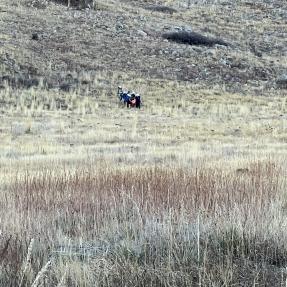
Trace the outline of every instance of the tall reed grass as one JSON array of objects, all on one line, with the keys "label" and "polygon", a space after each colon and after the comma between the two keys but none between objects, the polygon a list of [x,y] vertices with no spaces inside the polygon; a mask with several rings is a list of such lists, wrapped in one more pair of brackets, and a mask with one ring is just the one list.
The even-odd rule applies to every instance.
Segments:
[{"label": "tall reed grass", "polygon": [[1,202],[1,216],[0,261],[1,265],[0,286],[218,286],[267,286],[271,283],[275,286],[285,286],[287,257],[286,233],[286,182],[283,165],[270,161],[254,161],[244,170],[226,170],[204,166],[193,169],[169,168],[158,167],[118,169],[114,167],[96,168],[80,168],[73,172],[64,170],[57,173],[49,168],[41,170],[36,174],[18,174],[12,184],[3,192]]}]

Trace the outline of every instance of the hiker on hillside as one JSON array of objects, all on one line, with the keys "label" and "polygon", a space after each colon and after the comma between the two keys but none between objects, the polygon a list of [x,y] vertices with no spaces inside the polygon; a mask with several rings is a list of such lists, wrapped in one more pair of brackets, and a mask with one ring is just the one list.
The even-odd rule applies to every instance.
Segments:
[{"label": "hiker on hillside", "polygon": [[136,105],[136,97],[134,93],[131,93],[128,104],[130,107],[135,107]]},{"label": "hiker on hillside", "polygon": [[138,94],[134,94],[136,93],[130,91],[124,92],[121,86],[118,86],[118,90],[117,94],[120,101],[124,102],[126,104],[129,109],[129,107],[133,107],[140,108],[141,106],[141,98]]}]

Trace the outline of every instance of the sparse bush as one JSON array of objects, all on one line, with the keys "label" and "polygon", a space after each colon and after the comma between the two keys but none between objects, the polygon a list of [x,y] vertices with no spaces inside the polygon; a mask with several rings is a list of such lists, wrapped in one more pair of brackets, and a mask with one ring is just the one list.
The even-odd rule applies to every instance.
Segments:
[{"label": "sparse bush", "polygon": [[161,36],[165,39],[179,43],[184,44],[195,45],[212,46],[217,44],[220,45],[228,46],[227,42],[224,41],[220,39],[212,38],[207,37],[195,32],[183,31],[179,31],[177,32],[171,32],[165,33]]},{"label": "sparse bush", "polygon": [[287,73],[279,77],[276,81],[277,87],[284,89],[287,89]]},{"label": "sparse bush", "polygon": [[173,14],[177,12],[177,10],[173,8],[167,6],[161,5],[148,5],[150,6],[146,6],[145,9],[157,12],[160,12],[169,14]]},{"label": "sparse bush", "polygon": [[92,8],[94,5],[95,1],[93,0],[51,0],[51,1],[64,5],[81,9],[90,8]]},{"label": "sparse bush", "polygon": [[27,74],[22,74],[24,75],[19,75],[13,76],[7,75],[0,77],[0,85],[7,85],[13,88],[25,88],[30,89],[28,88],[34,87],[39,85],[39,81],[36,77],[32,77]]}]

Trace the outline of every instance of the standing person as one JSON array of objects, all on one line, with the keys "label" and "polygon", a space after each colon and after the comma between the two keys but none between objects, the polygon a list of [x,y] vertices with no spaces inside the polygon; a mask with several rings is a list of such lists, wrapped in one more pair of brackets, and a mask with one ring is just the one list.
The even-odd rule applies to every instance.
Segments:
[{"label": "standing person", "polygon": [[123,93],[123,90],[121,86],[118,86],[118,89],[117,94],[120,100],[121,100],[121,97]]}]

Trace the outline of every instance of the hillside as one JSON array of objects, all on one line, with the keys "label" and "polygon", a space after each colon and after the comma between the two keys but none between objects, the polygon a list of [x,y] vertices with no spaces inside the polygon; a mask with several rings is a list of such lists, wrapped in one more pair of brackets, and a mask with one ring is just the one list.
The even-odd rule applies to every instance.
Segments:
[{"label": "hillside", "polygon": [[[170,14],[148,9],[152,4],[145,1],[96,1],[95,10],[89,9],[79,10],[74,7],[68,9],[63,5],[55,4],[50,1],[37,0],[33,1],[7,1],[1,0],[1,65],[2,75],[16,77],[10,81],[17,81],[17,77],[34,79],[43,78],[49,87],[56,87],[67,82],[67,74],[73,72],[89,74],[93,77],[101,71],[111,73],[105,81],[110,82],[112,77],[117,79],[122,74],[134,75],[132,77],[186,81],[205,87],[223,87],[233,92],[247,92],[256,94],[269,93],[269,89],[276,88],[275,81],[286,74],[286,4],[281,1],[250,2],[246,1],[216,1],[216,4],[200,1],[186,9],[184,1],[170,1],[166,4],[175,9],[176,13]],[[211,47],[183,45],[163,40],[162,33],[177,30],[190,30],[208,36],[221,38],[231,44],[227,47],[219,45]],[[27,85],[31,85],[34,81],[28,81]]]},{"label": "hillside", "polygon": [[[78,0],[0,0],[0,286],[38,287],[42,286],[73,287],[195,287],[212,287],[287,286],[287,212],[287,97],[287,6],[283,0],[238,1],[224,0],[174,0],[158,1],[140,0],[102,1]],[[142,99],[142,109],[128,108],[116,97],[118,85],[140,94]]]}]

